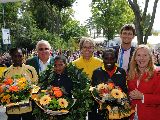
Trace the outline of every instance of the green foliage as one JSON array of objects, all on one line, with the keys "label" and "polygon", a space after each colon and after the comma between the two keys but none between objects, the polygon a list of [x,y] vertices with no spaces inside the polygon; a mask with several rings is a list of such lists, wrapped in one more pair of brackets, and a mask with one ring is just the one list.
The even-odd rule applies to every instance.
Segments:
[{"label": "green foliage", "polygon": [[31,11],[33,19],[35,20],[38,28],[42,30],[45,28],[50,32],[54,33],[55,29],[56,29],[55,27],[57,15],[58,13],[56,11],[55,7],[49,7],[47,6],[45,1],[41,1],[31,0],[29,3],[30,8],[29,6],[28,11]]},{"label": "green foliage", "polygon": [[62,9],[67,7],[71,7],[72,5],[75,1],[76,0],[45,0],[48,2],[52,5],[55,5],[59,10],[63,10]]},{"label": "green foliage", "polygon": [[33,28],[32,31],[32,37],[31,35],[32,42],[35,42],[32,44],[36,45],[37,41],[44,39],[45,40],[49,41],[49,43],[50,43],[52,47],[54,47],[54,43],[56,40],[56,39],[55,35],[54,35],[46,30],[46,29],[41,30],[36,28]]},{"label": "green foliage", "polygon": [[123,24],[129,23],[133,21],[133,13],[128,4],[126,0],[108,0],[104,1],[98,0],[94,0],[92,3],[92,16],[93,14],[92,21],[92,25],[97,29],[103,30],[105,35],[109,40],[113,38],[115,34],[119,33],[119,29],[123,26]]},{"label": "green foliage", "polygon": [[[4,17],[2,13],[0,16],[0,28],[7,28],[11,29],[12,27],[14,30],[14,26],[16,23],[17,19],[17,15],[18,9],[20,5],[19,3],[7,3],[3,4],[0,4],[0,12],[3,13],[3,8],[4,10]],[[6,50],[8,46],[7,45],[3,45],[3,48],[1,49]],[[1,37],[0,42],[1,44],[2,42],[2,32],[0,32],[0,39]],[[14,39],[11,35],[11,40],[12,40]],[[10,32],[12,36],[12,31],[10,31]],[[4,25],[5,22],[5,27]]]},{"label": "green foliage", "polygon": [[[74,66],[70,63],[67,67],[68,75],[73,82],[73,88],[72,93],[75,99],[77,99],[77,100],[74,106],[71,108],[69,113],[65,115],[59,116],[54,117],[55,120],[74,120],[78,118],[80,120],[84,120],[86,119],[86,115],[88,111],[90,111],[91,108],[93,104],[92,97],[89,91],[90,86],[89,81],[86,74],[83,71],[82,73],[82,69],[79,69]],[[41,74],[40,79],[40,86],[46,86],[50,85],[50,83],[54,78],[55,76],[53,70],[52,71],[53,67],[51,66],[49,66],[47,70],[43,73]],[[46,117],[42,111],[37,112],[38,110],[39,109],[35,109],[37,116],[39,113],[39,115],[41,114],[42,119],[48,119],[43,117],[45,116]],[[49,77],[48,81],[44,80],[47,76],[47,78]]]},{"label": "green foliage", "polygon": [[[0,10],[2,13],[4,7],[4,20],[6,24],[6,26],[4,27],[8,28],[13,24],[11,23],[15,23],[17,19],[18,7],[19,9],[20,5],[19,3],[9,3],[5,4],[0,4]],[[1,21],[0,22],[2,28],[3,25],[3,15],[0,16]]]},{"label": "green foliage", "polygon": [[[74,41],[78,40],[74,38],[78,38],[81,36],[86,36],[87,34],[87,30],[84,26],[80,26],[80,23],[75,20],[72,20],[73,11],[72,9],[67,7],[62,10],[59,11],[56,7],[55,5],[48,4],[49,0],[48,1],[40,0],[42,1],[32,0],[30,2],[30,6],[29,10],[32,12],[34,20],[36,21],[37,25],[38,28],[42,30],[45,28],[46,30],[54,35],[55,40],[54,45],[53,47],[57,49],[58,48],[66,49],[69,47],[74,46],[71,44],[71,40],[76,40]],[[59,2],[57,1],[56,1],[57,3]],[[54,2],[53,0],[52,2]],[[68,0],[67,2],[69,2]],[[63,4],[62,2],[61,4]]]},{"label": "green foliage", "polygon": [[80,23],[74,20],[69,20],[71,21],[67,21],[69,22],[65,24],[62,29],[62,33],[61,36],[65,41],[66,42],[68,43],[71,38],[79,37],[84,36],[88,35],[87,34],[87,30],[84,26],[80,26],[79,24]]},{"label": "green foliage", "polygon": [[[57,1],[57,0],[55,4],[63,4],[59,6],[64,8],[60,10],[58,9],[56,5],[53,4],[56,1],[47,0],[29,0],[31,1],[24,2],[20,2],[8,3],[4,4],[6,28],[10,28],[11,42],[11,46],[13,47],[17,47],[26,48],[30,50],[34,49],[37,42],[39,40],[43,39],[48,40],[53,48],[57,49],[59,48],[66,49],[69,47],[73,46],[72,41],[76,42],[77,38],[81,36],[85,36],[87,35],[87,31],[85,27],[81,26],[80,25],[78,21],[72,20],[73,13],[73,9],[71,7],[72,3],[76,0],[71,0],[67,1],[61,0]],[[3,27],[3,21],[0,21],[0,26]],[[0,4],[0,9],[2,12],[2,4]],[[1,20],[3,20],[3,16],[0,16]],[[49,2],[53,2],[51,5]],[[0,35],[1,37],[1,32]]]}]

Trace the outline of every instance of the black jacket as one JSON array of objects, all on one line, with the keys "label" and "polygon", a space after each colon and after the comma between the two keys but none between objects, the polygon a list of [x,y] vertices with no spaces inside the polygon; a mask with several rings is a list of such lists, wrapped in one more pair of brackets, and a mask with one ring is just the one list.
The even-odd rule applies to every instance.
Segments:
[{"label": "black jacket", "polygon": [[113,74],[111,78],[110,77],[108,73],[100,67],[93,71],[92,80],[92,84],[91,82],[92,86],[93,86],[97,85],[101,83],[105,83],[109,81],[110,80],[112,80],[116,86],[119,86],[123,91],[123,92],[127,93],[128,91],[126,80],[126,74],[125,70],[119,67],[117,67],[117,69],[115,73]]},{"label": "black jacket", "polygon": [[64,88],[67,93],[68,98],[69,97],[72,97],[71,90],[73,89],[73,85],[72,81],[68,76],[67,71],[65,71],[65,72],[61,74],[56,74],[55,72],[55,77],[53,81],[51,81],[50,85],[51,85]]}]

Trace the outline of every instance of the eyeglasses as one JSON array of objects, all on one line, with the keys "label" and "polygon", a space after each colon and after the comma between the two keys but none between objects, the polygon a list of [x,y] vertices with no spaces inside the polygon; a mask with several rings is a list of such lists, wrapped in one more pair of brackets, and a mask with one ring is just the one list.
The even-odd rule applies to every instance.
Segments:
[{"label": "eyeglasses", "polygon": [[93,46],[88,46],[90,47],[84,46],[83,45],[83,49],[86,49],[84,50],[89,49],[93,49],[95,47]]},{"label": "eyeglasses", "polygon": [[45,50],[49,50],[49,48],[40,48],[37,50],[41,51]]}]

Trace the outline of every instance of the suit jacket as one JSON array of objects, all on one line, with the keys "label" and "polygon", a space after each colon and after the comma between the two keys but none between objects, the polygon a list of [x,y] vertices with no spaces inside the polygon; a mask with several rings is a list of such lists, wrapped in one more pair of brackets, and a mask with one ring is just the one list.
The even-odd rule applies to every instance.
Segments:
[{"label": "suit jacket", "polygon": [[155,69],[153,78],[147,82],[145,80],[146,76],[147,78],[147,73],[144,74],[141,79],[140,82],[139,86],[137,88],[137,78],[136,78],[132,80],[128,81],[128,84],[129,92],[135,89],[137,89],[141,92],[143,93],[144,97],[144,103],[142,103],[142,100],[131,100],[132,105],[135,106],[137,103],[137,111],[139,120],[157,120],[160,116],[160,74],[159,70],[156,70]]},{"label": "suit jacket", "polygon": [[[34,67],[36,69],[38,76],[39,74],[39,59],[36,55],[35,57],[31,58],[26,61],[26,65],[30,65]],[[51,55],[50,60],[50,64],[53,64],[54,63],[54,59]]]}]

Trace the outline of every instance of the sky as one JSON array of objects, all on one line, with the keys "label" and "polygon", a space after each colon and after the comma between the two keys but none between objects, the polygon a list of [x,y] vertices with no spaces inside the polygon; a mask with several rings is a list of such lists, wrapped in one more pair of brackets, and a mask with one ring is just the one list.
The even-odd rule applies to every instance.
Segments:
[{"label": "sky", "polygon": [[[73,4],[73,8],[75,11],[75,16],[74,14],[75,19],[80,21],[81,24],[85,24],[85,20],[87,20],[90,16],[91,18],[91,11],[90,13],[91,8],[89,6],[92,0],[75,0],[77,1]],[[160,1],[159,1],[156,12],[156,14],[153,27],[154,30],[160,30],[160,11],[159,13],[160,9]],[[150,1],[148,10],[151,14],[153,5],[154,0],[150,0]],[[141,4],[143,8],[143,4],[142,2],[146,0],[138,0],[140,1],[140,6]]]}]

